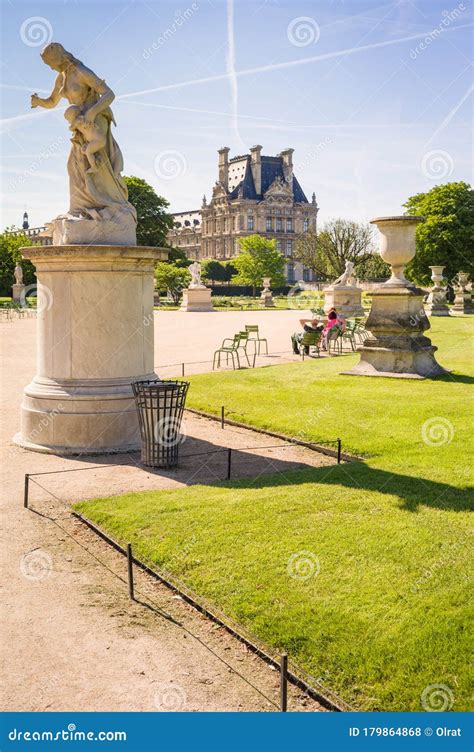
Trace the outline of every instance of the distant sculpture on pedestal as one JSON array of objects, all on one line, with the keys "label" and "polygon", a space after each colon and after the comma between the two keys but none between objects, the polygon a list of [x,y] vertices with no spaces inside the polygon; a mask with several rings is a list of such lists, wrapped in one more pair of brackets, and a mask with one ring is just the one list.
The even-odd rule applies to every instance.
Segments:
[{"label": "distant sculpture on pedestal", "polygon": [[472,301],[471,293],[467,287],[469,278],[469,274],[464,272],[459,272],[457,276],[457,283],[454,287],[455,295],[454,304],[451,310],[451,315],[463,315],[474,314],[474,308]]},{"label": "distant sculpture on pedestal", "polygon": [[211,290],[202,283],[201,276],[201,266],[196,260],[188,268],[192,278],[189,287],[183,291],[183,299],[180,310],[185,311],[203,312],[208,311],[212,311],[213,307],[211,299]]},{"label": "distant sculpture on pedestal", "polygon": [[188,268],[188,270],[191,274],[192,279],[188,289],[205,288],[205,286],[202,282],[201,277],[201,265],[195,261]]},{"label": "distant sculpture on pedestal", "polygon": [[337,312],[346,318],[364,316],[364,312],[361,301],[361,289],[354,284],[353,276],[354,274],[354,264],[350,261],[345,261],[345,271],[330,285],[324,288],[323,291],[325,300],[324,305],[324,309],[327,313],[331,308],[335,308]]},{"label": "distant sculpture on pedestal", "polygon": [[380,254],[385,262],[392,266],[392,276],[387,282],[374,289],[372,307],[366,323],[370,336],[364,343],[360,350],[361,355],[360,362],[347,373],[352,375],[381,376],[404,378],[424,378],[447,374],[446,370],[437,363],[434,353],[437,349],[423,333],[431,327],[423,307],[423,291],[408,282],[404,276],[404,266],[415,256],[415,230],[417,223],[423,221],[424,217],[408,216],[394,216],[374,219],[371,223],[377,225],[380,232]]},{"label": "distant sculpture on pedestal", "polygon": [[41,55],[44,62],[58,74],[51,95],[44,99],[33,93],[31,99],[31,107],[55,108],[63,97],[71,104],[65,113],[73,134],[67,168],[69,176],[70,204],[68,212],[55,218],[50,225],[53,245],[81,244],[94,243],[100,245],[136,245],[136,211],[129,202],[127,187],[122,177],[123,159],[120,149],[112,134],[112,124],[116,124],[110,106],[116,96],[102,79],[58,43],[52,42],[46,46]]},{"label": "distant sculpture on pedestal", "polygon": [[444,266],[430,266],[432,273],[432,280],[434,284],[426,302],[426,313],[431,316],[449,316],[449,310],[447,305],[446,288],[442,285]]},{"label": "distant sculpture on pedestal", "polygon": [[23,280],[23,270],[20,264],[17,261],[14,271],[14,276],[15,282],[12,286],[12,298],[13,302],[18,303],[23,302],[25,286]]},{"label": "distant sculpture on pedestal", "polygon": [[272,293],[270,289],[271,277],[262,277],[263,286],[264,286],[260,296],[260,298],[265,308],[266,307],[274,307],[274,303]]}]

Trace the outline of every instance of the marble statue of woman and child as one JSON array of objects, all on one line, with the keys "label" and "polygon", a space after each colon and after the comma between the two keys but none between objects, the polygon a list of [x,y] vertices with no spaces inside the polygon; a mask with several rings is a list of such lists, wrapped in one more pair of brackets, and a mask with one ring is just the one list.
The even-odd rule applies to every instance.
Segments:
[{"label": "marble statue of woman and child", "polygon": [[50,109],[57,106],[64,97],[70,105],[65,111],[65,117],[72,132],[71,149],[67,166],[69,178],[70,203],[68,212],[58,217],[48,225],[46,233],[52,235],[54,245],[84,244],[93,243],[100,245],[136,245],[136,211],[129,201],[127,187],[121,175],[123,164],[122,153],[112,134],[112,124],[116,123],[110,106],[116,96],[107,84],[60,44],[53,42],[46,46],[41,55],[44,62],[58,74],[50,97],[42,98],[35,93],[31,98],[31,106]]}]

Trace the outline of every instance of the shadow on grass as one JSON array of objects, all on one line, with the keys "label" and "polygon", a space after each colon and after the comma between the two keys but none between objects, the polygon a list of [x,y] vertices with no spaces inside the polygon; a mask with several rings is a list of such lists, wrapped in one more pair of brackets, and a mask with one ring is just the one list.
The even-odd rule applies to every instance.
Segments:
[{"label": "shadow on grass", "polygon": [[261,476],[253,480],[242,479],[223,483],[226,487],[239,489],[248,488],[263,488],[286,485],[293,486],[310,483],[330,486],[334,485],[346,487],[351,490],[356,489],[392,495],[400,499],[402,510],[416,512],[419,506],[423,506],[460,512],[474,510],[473,493],[471,488],[458,488],[448,484],[372,468],[361,461],[332,466],[300,470],[287,473],[285,477],[274,475]]}]

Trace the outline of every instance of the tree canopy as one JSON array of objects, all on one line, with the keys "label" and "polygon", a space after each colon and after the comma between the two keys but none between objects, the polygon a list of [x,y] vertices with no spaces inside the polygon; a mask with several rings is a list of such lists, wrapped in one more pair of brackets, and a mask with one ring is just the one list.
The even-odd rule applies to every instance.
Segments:
[{"label": "tree canopy", "polygon": [[474,192],[470,185],[464,182],[453,182],[433,187],[430,191],[412,196],[403,205],[409,215],[422,215],[426,220],[418,224],[416,232],[417,251],[413,260],[407,265],[406,276],[417,284],[430,284],[431,276],[430,265],[445,265],[444,276],[451,284],[459,271],[468,272],[473,279],[474,245]]},{"label": "tree canopy", "polygon": [[23,259],[19,248],[32,245],[32,241],[24,234],[11,234],[16,228],[10,227],[0,234],[0,294],[6,296],[10,296],[12,292],[12,286],[14,282],[14,271],[16,263],[19,262],[23,270],[23,281],[26,286],[31,285],[36,283],[35,269],[32,263],[28,260]]},{"label": "tree canopy", "polygon": [[284,268],[285,264],[285,258],[277,248],[275,239],[267,239],[257,234],[253,234],[239,239],[240,250],[237,256],[231,260],[238,273],[232,279],[233,283],[252,286],[254,295],[256,287],[262,286],[262,277],[271,277],[272,287],[277,287],[285,284]]},{"label": "tree canopy", "polygon": [[203,279],[213,282],[229,282],[237,272],[237,269],[231,261],[224,262],[213,259],[204,259],[201,264],[202,276]]},{"label": "tree canopy", "polygon": [[170,203],[163,197],[158,195],[153,188],[143,179],[133,176],[123,178],[128,188],[130,203],[134,206],[137,212],[137,245],[161,247],[168,246],[167,235],[168,231],[173,225],[173,216],[166,211]]},{"label": "tree canopy", "polygon": [[346,262],[350,261],[355,264],[356,270],[371,259],[373,255],[373,232],[370,225],[345,219],[339,218],[326,223],[317,237],[317,253],[320,264],[325,264],[324,272],[327,278],[336,278],[344,272]]},{"label": "tree canopy", "polygon": [[177,266],[168,262],[160,262],[156,265],[155,272],[156,285],[159,291],[168,291],[176,304],[178,304],[182,293],[182,290],[188,286],[191,280],[191,276],[188,270],[185,268]]}]

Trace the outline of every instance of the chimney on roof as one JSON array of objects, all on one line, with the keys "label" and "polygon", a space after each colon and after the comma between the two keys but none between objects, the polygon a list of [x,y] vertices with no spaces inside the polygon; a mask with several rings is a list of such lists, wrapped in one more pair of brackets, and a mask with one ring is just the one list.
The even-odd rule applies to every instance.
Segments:
[{"label": "chimney on roof", "polygon": [[282,151],[278,156],[282,158],[283,165],[283,169],[284,179],[292,189],[293,183],[293,160],[292,158],[294,150],[295,149],[289,148]]},{"label": "chimney on roof", "polygon": [[251,168],[255,189],[257,195],[261,194],[262,187],[261,172],[261,155],[262,145],[256,145],[250,148],[251,162]]},{"label": "chimney on roof", "polygon": [[218,150],[218,180],[228,191],[228,184],[229,162],[229,157],[228,157],[230,149],[229,147],[224,147]]}]

